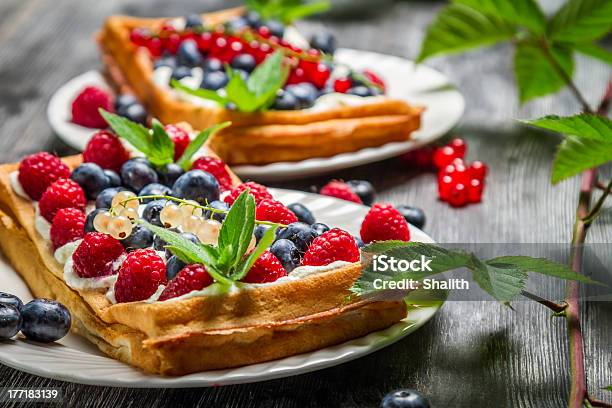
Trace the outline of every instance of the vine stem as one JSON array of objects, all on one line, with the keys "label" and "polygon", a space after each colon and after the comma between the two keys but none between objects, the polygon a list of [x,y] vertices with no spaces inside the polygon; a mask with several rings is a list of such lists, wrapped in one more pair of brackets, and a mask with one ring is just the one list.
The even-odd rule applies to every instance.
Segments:
[{"label": "vine stem", "polygon": [[566,303],[561,304],[548,300],[530,292],[522,290],[521,295],[539,303],[546,307],[550,309],[555,313],[563,313],[567,307]]}]

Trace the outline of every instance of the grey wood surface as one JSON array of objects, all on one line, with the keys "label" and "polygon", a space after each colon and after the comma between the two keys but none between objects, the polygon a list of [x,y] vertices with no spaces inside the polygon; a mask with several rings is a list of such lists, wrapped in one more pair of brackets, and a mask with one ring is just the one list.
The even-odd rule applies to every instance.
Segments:
[{"label": "grey wood surface", "polygon": [[[384,394],[396,388],[415,388],[428,396],[434,407],[563,407],[569,385],[566,330],[562,320],[551,320],[548,311],[535,304],[518,301],[514,312],[493,302],[449,302],[427,325],[409,337],[381,351],[349,363],[309,374],[260,383],[203,389],[167,390],[118,389],[77,385],[41,378],[0,366],[0,386],[38,387],[61,386],[64,390],[66,406],[80,407],[169,406],[292,407],[312,406],[351,407],[376,406]],[[550,164],[558,139],[517,126],[512,118],[529,118],[548,113],[573,113],[579,108],[568,91],[519,107],[510,67],[511,50],[504,45],[463,56],[435,59],[428,63],[448,75],[466,97],[468,110],[453,133],[467,139],[470,159],[481,159],[491,166],[483,203],[455,210],[437,201],[435,175],[410,170],[394,159],[313,179],[281,183],[276,186],[308,190],[313,185],[320,185],[330,178],[369,179],[379,191],[379,200],[424,207],[428,217],[425,230],[439,242],[569,242],[578,188],[577,179],[551,186],[549,182]],[[17,161],[25,154],[44,149],[66,154],[72,151],[54,136],[45,117],[46,106],[51,94],[67,80],[100,64],[92,36],[107,15],[120,13],[144,16],[173,15],[216,9],[237,3],[233,1],[108,0],[104,1],[61,0],[1,0],[0,5],[0,162]],[[309,21],[300,24],[307,33],[324,26],[336,33],[342,46],[378,51],[411,58],[416,55],[426,26],[440,6],[437,1],[400,2],[357,20],[335,21]],[[590,303],[583,308],[589,388],[596,397],[612,399],[598,388],[612,383],[611,312],[610,303]],[[592,60],[578,57],[576,83],[595,105],[611,70]],[[612,243],[612,212],[608,212],[591,228],[589,242]],[[550,10],[555,2],[546,2]]]}]

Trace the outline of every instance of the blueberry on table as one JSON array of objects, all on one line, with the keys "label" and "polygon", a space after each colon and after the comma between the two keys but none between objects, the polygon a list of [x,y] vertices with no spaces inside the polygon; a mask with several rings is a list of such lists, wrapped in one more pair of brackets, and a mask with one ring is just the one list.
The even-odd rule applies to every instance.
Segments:
[{"label": "blueberry on table", "polygon": [[236,56],[232,59],[230,64],[232,68],[239,69],[245,71],[249,73],[253,71],[256,65],[256,60],[252,55],[245,53]]},{"label": "blueberry on table", "polygon": [[337,47],[337,43],[334,35],[329,32],[325,31],[321,31],[314,34],[310,39],[310,43],[311,47],[319,50],[326,54],[333,55]]},{"label": "blueberry on table", "polygon": [[[139,196],[163,195],[171,195],[171,188],[165,185],[158,183],[151,183],[146,186],[139,192]],[[139,200],[143,203],[148,203],[156,199],[151,198],[146,198],[146,199]]]},{"label": "blueberry on table", "polygon": [[153,233],[147,228],[145,226],[136,224],[133,228],[131,234],[122,240],[120,241],[128,253],[137,249],[142,249],[147,248],[151,246],[153,242]]},{"label": "blueberry on table", "polygon": [[297,97],[293,94],[284,90],[280,90],[277,94],[276,98],[271,108],[271,109],[276,110],[296,110],[300,108],[300,103]]},{"label": "blueberry on table", "polygon": [[287,239],[279,239],[275,242],[274,242],[270,248],[270,252],[276,256],[284,268],[289,273],[295,269],[301,263],[301,259],[300,252],[296,245],[291,241]]},{"label": "blueberry on table", "polygon": [[110,181],[108,176],[106,175],[101,167],[95,163],[87,162],[80,165],[72,172],[71,179],[81,186],[85,194],[88,199],[95,199],[101,191],[109,187],[110,187]]},{"label": "blueberry on table", "polygon": [[425,214],[423,210],[419,208],[406,205],[402,205],[397,207],[397,209],[402,215],[406,220],[410,224],[420,229],[424,227],[426,220]]},{"label": "blueberry on table", "polygon": [[114,171],[109,169],[104,169],[104,173],[107,177],[109,181],[109,187],[120,187],[122,183],[120,177],[118,173]]},{"label": "blueberry on table", "polygon": [[205,59],[202,65],[202,67],[205,72],[222,71],[224,70],[224,66],[222,61],[216,58],[212,57]]},{"label": "blueberry on table", "polygon": [[309,225],[313,224],[316,222],[315,218],[312,213],[307,207],[300,203],[294,203],[289,205],[288,204],[288,208],[295,214],[299,221],[305,223]]},{"label": "blueberry on table", "polygon": [[147,161],[132,159],[123,164],[121,170],[121,178],[125,187],[132,190],[137,193],[148,184],[159,182],[157,174]]},{"label": "blueberry on table", "polygon": [[310,225],[302,222],[296,222],[291,224],[290,224],[279,233],[277,238],[281,240],[285,239],[293,242],[300,252],[303,253],[307,251],[314,238]]},{"label": "blueberry on table", "polygon": [[229,80],[229,79],[226,73],[221,71],[213,71],[207,72],[205,71],[202,82],[200,88],[212,90],[218,90],[226,86]]},{"label": "blueberry on table", "polygon": [[23,304],[19,297],[15,296],[15,295],[3,292],[0,292],[0,304],[5,304],[10,305],[15,307],[19,310],[23,305]]},{"label": "blueberry on table", "polygon": [[168,187],[172,187],[172,186],[180,176],[186,172],[178,164],[174,163],[166,164],[163,168],[157,170],[159,181],[162,184]]},{"label": "blueberry on table", "polygon": [[383,399],[380,406],[382,408],[430,408],[430,404],[426,398],[414,390],[407,389],[405,390],[400,390],[394,391],[386,395]]},{"label": "blueberry on table", "polygon": [[0,340],[6,340],[10,339],[16,335],[20,331],[22,324],[22,318],[18,308],[10,304],[0,303]]},{"label": "blueberry on table", "polygon": [[94,220],[97,215],[101,212],[105,212],[109,210],[109,208],[101,207],[102,208],[97,208],[89,213],[86,217],[85,225],[84,228],[84,232],[86,233],[93,232],[97,232],[97,231],[94,226]]},{"label": "blueberry on table", "polygon": [[[226,213],[213,213],[212,211],[206,210],[203,216],[207,219],[212,219],[221,222],[223,222],[226,216]],[[218,210],[229,211],[230,206],[223,201],[217,200],[211,202],[208,206]]]},{"label": "blueberry on table", "polygon": [[142,214],[142,218],[149,223],[156,226],[163,227],[163,224],[160,219],[160,214],[167,202],[164,198],[159,200],[151,201],[145,207]]},{"label": "blueberry on table", "polygon": [[23,321],[21,331],[27,338],[34,341],[46,343],[56,341],[64,337],[69,331],[71,324],[71,317],[70,313],[66,307],[60,303],[49,299],[35,299],[23,306],[21,313]]},{"label": "blueberry on table", "polygon": [[201,170],[192,170],[187,172],[178,178],[172,187],[173,195],[178,198],[182,198],[188,200],[194,200],[203,205],[219,199],[220,189],[219,184],[215,177],[209,173]]},{"label": "blueberry on table", "polygon": [[315,101],[319,95],[317,88],[311,83],[300,83],[287,86],[286,91],[292,94],[297,98],[300,110],[311,107],[314,105]]},{"label": "blueberry on table", "polygon": [[352,191],[358,196],[365,205],[371,205],[375,199],[376,192],[372,184],[367,181],[363,180],[351,180],[346,182],[349,186]]},{"label": "blueberry on table", "polygon": [[201,16],[197,14],[189,14],[185,19],[185,27],[188,28],[192,28],[199,27],[203,25],[203,22]]},{"label": "blueberry on table", "polygon": [[179,64],[189,67],[194,67],[199,65],[203,62],[203,58],[198,48],[196,41],[192,39],[187,39],[182,41],[179,47],[177,52],[177,56]]},{"label": "blueberry on table", "polygon": [[168,260],[166,264],[166,272],[167,278],[170,282],[173,278],[187,265],[179,259],[174,255],[173,254]]},{"label": "blueberry on table", "polygon": [[313,233],[314,236],[317,237],[330,230],[329,226],[323,223],[315,223],[311,225],[311,229]]}]

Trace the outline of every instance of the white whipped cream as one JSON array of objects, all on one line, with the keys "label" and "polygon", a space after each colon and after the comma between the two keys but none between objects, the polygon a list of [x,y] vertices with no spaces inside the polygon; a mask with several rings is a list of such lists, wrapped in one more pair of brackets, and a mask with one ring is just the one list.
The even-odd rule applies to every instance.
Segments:
[{"label": "white whipped cream", "polygon": [[148,299],[144,300],[145,303],[153,303],[157,301],[159,301],[158,300],[165,288],[165,285],[159,285],[157,289]]},{"label": "white whipped cream", "polygon": [[383,96],[368,96],[364,97],[353,95],[333,92],[333,93],[325,94],[316,99],[315,104],[311,107],[304,110],[314,112],[323,111],[338,107],[347,106],[359,106],[377,102],[384,98]]},{"label": "white whipped cream", "polygon": [[72,256],[76,249],[82,241],[82,238],[68,243],[57,249],[54,253],[54,257],[59,263],[64,265]]},{"label": "white whipped cream", "polygon": [[310,45],[307,39],[298,31],[296,27],[290,25],[285,27],[283,36],[283,40],[287,42],[296,47],[300,48],[304,50],[310,48]]},{"label": "white whipped cream", "polygon": [[10,185],[15,193],[16,194],[21,197],[28,200],[32,200],[31,199],[27,194],[23,188],[18,178],[19,177],[19,173],[18,171],[14,171],[9,174]]},{"label": "white whipped cream", "polygon": [[32,202],[35,210],[35,227],[40,236],[46,240],[50,240],[50,231],[51,225],[45,218],[40,215],[39,207],[37,202]]},{"label": "white whipped cream", "polygon": [[118,276],[114,274],[102,277],[86,278],[79,277],[75,272],[72,257],[69,257],[64,266],[64,280],[69,287],[78,290],[93,290],[105,288],[113,288]]}]

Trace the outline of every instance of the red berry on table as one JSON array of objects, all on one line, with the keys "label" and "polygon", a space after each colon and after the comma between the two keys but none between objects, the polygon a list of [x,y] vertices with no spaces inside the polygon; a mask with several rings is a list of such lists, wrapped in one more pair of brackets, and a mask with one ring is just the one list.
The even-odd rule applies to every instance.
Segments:
[{"label": "red berry on table", "polygon": [[256,204],[256,219],[260,221],[268,221],[287,225],[298,221],[298,220],[295,214],[281,203],[272,199],[265,199]]},{"label": "red berry on table", "polygon": [[286,271],[276,256],[269,251],[265,251],[256,261],[246,275],[242,280],[243,282],[252,283],[262,283],[273,282],[282,277],[287,276],[287,272]]},{"label": "red berry on table", "polygon": [[57,212],[63,208],[76,208],[84,211],[87,203],[83,189],[75,181],[68,179],[59,179],[49,186],[42,195],[39,201],[39,209],[40,213],[47,221],[52,222]]},{"label": "red berry on table", "polygon": [[304,256],[302,264],[316,266],[323,265],[327,265],[335,261],[358,262],[360,259],[360,252],[354,237],[347,232],[337,228],[333,228],[314,239]]},{"label": "red berry on table", "polygon": [[444,167],[449,164],[456,158],[456,154],[453,148],[449,146],[444,146],[436,149],[433,155],[433,162],[435,166],[439,169]]},{"label": "red berry on table", "polygon": [[130,154],[125,148],[118,137],[108,131],[102,130],[95,133],[86,146],[83,155],[83,161],[95,163],[104,169],[110,169],[119,172],[123,164],[130,158]]},{"label": "red berry on table", "polygon": [[400,156],[400,160],[409,166],[422,169],[429,169],[433,167],[433,155],[435,148],[428,146],[420,148],[408,152]]},{"label": "red berry on table", "polygon": [[480,180],[484,180],[485,177],[487,173],[487,167],[483,162],[479,161],[476,161],[472,162],[469,168],[470,177]]},{"label": "red berry on table", "polygon": [[466,184],[470,180],[470,175],[467,168],[464,163],[462,159],[454,159],[452,164],[446,167],[452,166],[454,171],[450,174],[454,181]]},{"label": "red berry on table", "polygon": [[107,111],[113,111],[113,100],[111,95],[106,91],[100,88],[93,86],[88,86],[75,98],[72,104],[72,121],[76,124],[91,128],[106,128],[107,124],[104,118],[100,115],[99,110],[101,108]]},{"label": "red berry on table", "polygon": [[477,203],[481,201],[481,199],[484,187],[484,181],[476,179],[471,179],[468,185],[468,201],[471,203]]},{"label": "red berry on table", "polygon": [[200,290],[213,284],[214,280],[208,273],[203,265],[197,264],[192,264],[186,266],[178,272],[178,273],[168,284],[161,294],[159,300],[161,301],[177,297],[193,291]]},{"label": "red berry on table", "polygon": [[109,235],[97,232],[92,232],[86,234],[72,256],[74,271],[79,277],[88,278],[107,276],[114,273],[115,261],[121,256],[125,254],[124,246],[117,240]]},{"label": "red berry on table", "polygon": [[163,127],[172,140],[174,144],[174,160],[176,161],[180,159],[191,140],[188,134],[185,130],[178,126],[174,125],[167,125]]},{"label": "red berry on table", "polygon": [[352,86],[352,82],[350,78],[345,77],[343,78],[339,78],[335,80],[333,84],[334,90],[335,92],[342,93],[346,93]]},{"label": "red berry on table", "polygon": [[383,204],[379,203],[374,205],[365,217],[361,226],[360,235],[365,244],[375,241],[397,240],[406,241],[410,241],[410,233],[408,223],[399,211],[389,204]]},{"label": "red berry on table", "polygon": [[157,290],[159,286],[167,284],[166,273],[166,267],[161,257],[152,249],[139,249],[128,254],[119,271],[117,280],[114,287],[115,291],[115,300],[120,303],[145,300],[153,295]]},{"label": "red berry on table", "polygon": [[85,214],[82,210],[75,208],[65,208],[59,210],[54,217],[50,230],[50,236],[53,247],[54,250],[70,242],[83,238],[84,234],[85,218]]},{"label": "red berry on table", "polygon": [[453,138],[448,144],[448,146],[450,146],[454,149],[456,156],[460,158],[464,158],[466,153],[467,147],[467,145],[463,139],[457,138]]},{"label": "red berry on table", "polygon": [[226,164],[221,160],[217,158],[209,156],[199,157],[192,165],[192,170],[199,169],[207,172],[211,174],[216,178],[219,183],[220,187],[222,191],[230,190],[232,187],[232,180],[227,168]]},{"label": "red berry on table", "polygon": [[258,203],[265,199],[272,199],[272,196],[269,192],[266,187],[257,183],[253,182],[247,182],[239,185],[232,190],[229,195],[224,198],[225,203],[231,206],[241,193],[247,189],[249,189],[249,193],[254,197],[256,203]]},{"label": "red berry on table", "polygon": [[463,183],[455,183],[450,189],[447,201],[451,206],[456,207],[460,207],[466,205],[468,202],[468,191],[466,187]]},{"label": "red berry on table", "polygon": [[452,177],[448,175],[444,175],[438,182],[438,192],[440,200],[444,201],[448,201],[448,199],[450,195],[451,188],[453,187],[454,183]]},{"label": "red berry on table", "polygon": [[348,201],[351,201],[362,205],[362,201],[357,194],[355,194],[349,185],[341,181],[333,180],[329,182],[329,183],[322,187],[319,193],[323,195],[334,197]]},{"label": "red berry on table", "polygon": [[38,201],[44,192],[52,183],[61,178],[70,178],[70,170],[58,157],[46,152],[39,152],[26,157],[20,162],[18,170],[18,180],[24,190],[31,199]]}]

